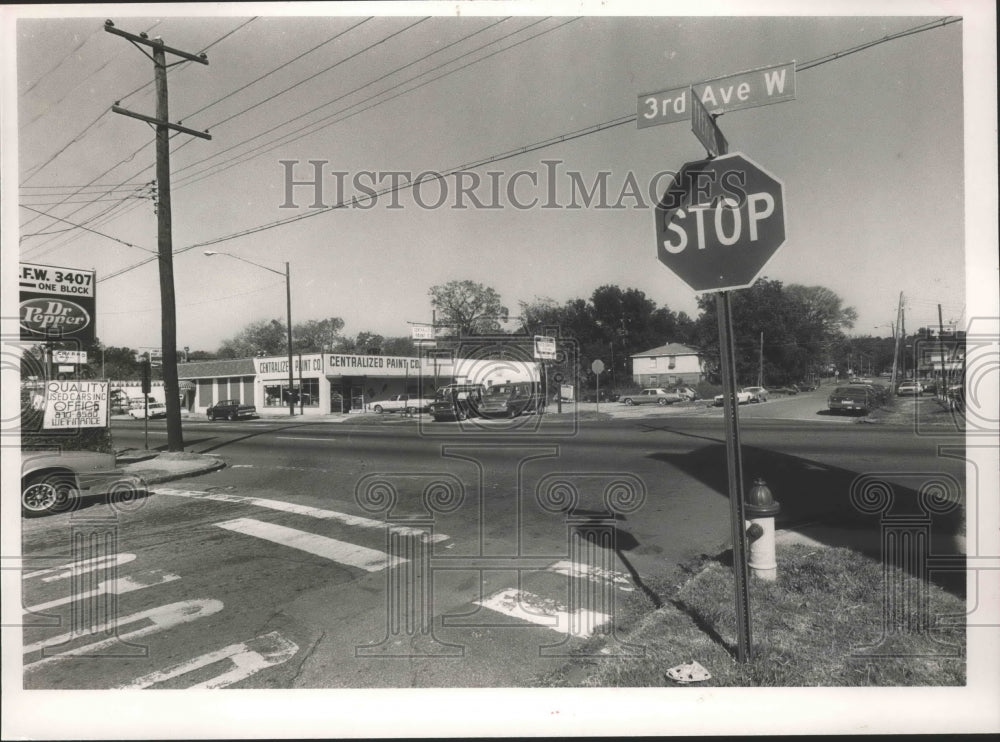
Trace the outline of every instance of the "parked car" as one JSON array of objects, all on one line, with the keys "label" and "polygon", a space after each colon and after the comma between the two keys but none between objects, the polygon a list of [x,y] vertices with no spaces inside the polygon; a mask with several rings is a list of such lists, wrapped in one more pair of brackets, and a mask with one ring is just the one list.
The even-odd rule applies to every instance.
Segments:
[{"label": "parked car", "polygon": [[430,408],[430,413],[435,421],[451,419],[460,421],[479,415],[479,410],[482,404],[482,400],[485,387],[480,384],[450,384],[438,389]]},{"label": "parked car", "polygon": [[114,485],[126,485],[132,488],[145,488],[140,479],[126,475],[116,467],[116,454],[87,451],[58,450],[54,451],[26,451],[22,453],[21,468],[21,507],[23,515],[34,516],[70,510],[85,490],[94,493],[110,490]]},{"label": "parked car", "polygon": [[[751,393],[742,389],[738,389],[736,393],[737,404],[746,404],[750,403],[752,397]],[[714,406],[724,406],[724,394],[719,394],[714,397]]]},{"label": "parked car", "polygon": [[747,387],[743,390],[751,395],[750,401],[753,402],[759,403],[768,401],[769,392],[765,387],[757,386]]},{"label": "parked car", "polygon": [[816,387],[813,383],[806,381],[802,381],[795,385],[795,386],[799,391],[804,392],[815,391]]},{"label": "parked car", "polygon": [[679,395],[682,401],[694,401],[699,399],[699,393],[694,389],[687,386],[678,386],[674,387],[668,388],[667,392],[675,393]]},{"label": "parked car", "polygon": [[905,381],[898,385],[896,392],[898,396],[918,395],[922,394],[923,389],[920,383],[915,381]]},{"label": "parked car", "polygon": [[652,404],[656,404],[664,406],[681,401],[681,396],[675,392],[669,392],[663,388],[647,388],[636,394],[627,394],[622,396],[621,402],[627,405]]},{"label": "parked car", "polygon": [[789,385],[791,386],[786,386],[773,388],[769,390],[772,393],[777,394],[796,395],[799,390],[793,385]]},{"label": "parked car", "polygon": [[206,414],[209,420],[215,420],[218,418],[223,418],[232,421],[243,418],[256,416],[256,409],[254,405],[244,404],[240,403],[239,400],[225,400],[217,403],[207,409]]},{"label": "parked car", "polygon": [[128,410],[128,414],[134,419],[142,419],[146,417],[153,419],[166,417],[167,413],[166,406],[163,402],[150,401],[147,406],[141,406],[133,407]]},{"label": "parked car", "polygon": [[888,388],[882,385],[878,384],[858,382],[851,382],[848,386],[867,389],[872,395],[873,399],[873,408],[883,404],[887,401],[889,394]]},{"label": "parked car", "polygon": [[541,394],[532,382],[508,382],[487,387],[482,396],[482,400],[478,410],[480,415],[484,417],[502,417],[513,418],[522,414],[540,411],[542,404]]},{"label": "parked car", "polygon": [[833,412],[852,412],[866,414],[872,410],[876,404],[874,392],[865,385],[846,385],[835,388],[828,398],[828,409]]},{"label": "parked car", "polygon": [[387,399],[378,401],[373,403],[373,409],[375,413],[402,411],[411,412],[419,411],[423,412],[428,410],[433,401],[432,399],[419,397],[416,395],[400,394],[391,396]]},{"label": "parked car", "polygon": [[582,393],[581,401],[586,402],[614,402],[619,401],[620,397],[618,393],[601,389],[599,399],[596,391],[586,391]]}]

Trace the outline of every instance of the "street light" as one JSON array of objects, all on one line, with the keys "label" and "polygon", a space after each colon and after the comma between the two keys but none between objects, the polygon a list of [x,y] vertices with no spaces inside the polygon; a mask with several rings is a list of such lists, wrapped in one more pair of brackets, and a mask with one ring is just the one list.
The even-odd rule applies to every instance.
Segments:
[{"label": "street light", "polygon": [[205,250],[204,256],[225,255],[276,274],[284,276],[286,285],[287,334],[288,389],[289,416],[295,416],[293,395],[294,383],[292,360],[292,336],[290,283],[289,262],[285,262],[285,269],[283,273],[274,269],[254,262],[237,255],[226,252],[218,252]]}]

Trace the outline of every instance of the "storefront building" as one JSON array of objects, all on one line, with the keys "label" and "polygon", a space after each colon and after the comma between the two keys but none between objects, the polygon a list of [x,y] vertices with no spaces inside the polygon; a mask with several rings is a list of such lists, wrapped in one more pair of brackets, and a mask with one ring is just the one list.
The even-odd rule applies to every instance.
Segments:
[{"label": "storefront building", "polygon": [[393,395],[404,394],[432,397],[437,388],[455,381],[490,384],[516,380],[538,381],[538,364],[484,359],[446,359],[327,353],[316,353],[292,356],[292,382],[290,387],[287,355],[244,359],[194,362],[178,365],[181,388],[191,388],[189,409],[194,413],[203,413],[218,401],[235,399],[243,404],[254,404],[261,413],[287,409],[290,399],[300,414],[358,413]]}]

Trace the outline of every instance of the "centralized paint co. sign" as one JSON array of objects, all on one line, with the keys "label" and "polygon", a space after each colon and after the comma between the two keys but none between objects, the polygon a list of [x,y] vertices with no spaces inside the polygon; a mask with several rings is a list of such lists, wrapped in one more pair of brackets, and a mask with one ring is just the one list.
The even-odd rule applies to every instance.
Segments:
[{"label": "centralized paint co. sign", "polygon": [[60,298],[37,297],[22,301],[20,305],[20,323],[23,335],[27,334],[33,337],[75,337],[90,329],[91,316],[84,308],[75,302]]}]

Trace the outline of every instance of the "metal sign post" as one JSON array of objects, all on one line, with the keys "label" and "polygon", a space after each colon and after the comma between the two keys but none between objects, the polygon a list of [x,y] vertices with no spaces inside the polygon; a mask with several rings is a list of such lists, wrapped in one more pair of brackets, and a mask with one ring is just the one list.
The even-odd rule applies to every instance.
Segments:
[{"label": "metal sign post", "polygon": [[742,457],[739,430],[734,344],[732,324],[730,294],[727,290],[716,293],[716,303],[719,329],[721,370],[722,375],[729,493],[733,551],[733,568],[735,583],[738,648],[738,661],[744,663],[749,661],[751,644],[751,620],[749,598],[749,569],[747,557],[747,542]]}]

